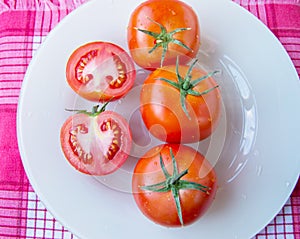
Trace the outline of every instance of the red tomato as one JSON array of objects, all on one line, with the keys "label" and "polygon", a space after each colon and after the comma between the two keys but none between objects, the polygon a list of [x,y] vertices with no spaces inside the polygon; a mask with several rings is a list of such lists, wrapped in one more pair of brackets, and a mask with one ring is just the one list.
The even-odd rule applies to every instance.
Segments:
[{"label": "red tomato", "polygon": [[104,102],[117,99],[123,96],[132,88],[136,75],[136,73],[133,61],[129,55],[120,47],[114,44],[107,42],[92,42],[81,46],[74,51],[69,58],[66,68],[66,75],[67,81],[73,90],[82,97],[88,100],[98,102]]},{"label": "red tomato", "polygon": [[92,175],[105,175],[113,172],[124,164],[130,152],[131,146],[131,133],[127,121],[120,115],[111,111],[107,111],[101,112],[96,110],[95,112],[89,113],[82,111],[69,117],[62,126],[60,134],[61,147],[66,158],[71,165],[80,172]]},{"label": "red tomato", "polygon": [[138,162],[134,170],[132,181],[132,188],[135,201],[142,213],[151,220],[158,224],[169,227],[176,227],[193,223],[205,213],[212,203],[216,193],[217,187],[217,179],[215,171],[205,157],[192,148],[184,145],[172,145],[168,144],[154,147],[145,154]]},{"label": "red tomato", "polygon": [[163,65],[174,64],[177,56],[179,55],[187,57],[181,57],[182,64],[188,61],[196,56],[200,46],[200,29],[197,15],[192,8],[185,3],[177,0],[148,0],[139,5],[131,14],[127,30],[127,39],[130,52],[135,62],[140,66],[146,69],[153,70]]},{"label": "red tomato", "polygon": [[[186,66],[178,66],[178,73],[175,65],[160,68],[152,72],[144,82],[141,90],[140,101],[140,110],[144,122],[151,134],[162,141],[172,143],[187,143],[196,142],[209,137],[217,125],[220,117],[221,105],[220,92],[215,81],[210,75],[199,69]],[[194,86],[190,86],[198,79],[204,79]],[[179,88],[174,87],[172,84],[177,84]],[[168,79],[171,83],[164,81]],[[192,94],[200,94],[199,96]]]}]

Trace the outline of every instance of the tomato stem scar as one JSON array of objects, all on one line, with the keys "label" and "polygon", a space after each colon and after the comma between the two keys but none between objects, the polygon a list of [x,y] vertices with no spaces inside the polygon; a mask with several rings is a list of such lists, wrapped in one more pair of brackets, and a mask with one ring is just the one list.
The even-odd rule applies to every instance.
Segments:
[{"label": "tomato stem scar", "polygon": [[156,78],[165,82],[179,90],[180,94],[180,100],[182,108],[189,120],[191,118],[186,107],[186,100],[185,100],[187,95],[200,96],[204,95],[220,86],[218,85],[201,92],[199,92],[192,89],[199,84],[202,81],[214,75],[220,71],[214,71],[194,80],[192,80],[192,71],[194,67],[198,60],[199,59],[195,59],[190,66],[185,76],[186,77],[182,77],[179,72],[179,57],[177,57],[176,64],[176,70],[177,82],[175,82],[165,78]]},{"label": "tomato stem scar", "polygon": [[183,171],[179,173],[175,157],[172,151],[172,148],[170,148],[170,155],[172,159],[173,170],[173,174],[171,176],[167,170],[163,161],[162,155],[161,154],[159,155],[160,159],[160,165],[166,179],[167,180],[155,184],[143,186],[139,187],[143,190],[154,192],[167,192],[171,191],[175,202],[178,215],[181,225],[184,225],[181,206],[180,199],[179,190],[182,189],[199,190],[207,194],[209,194],[210,189],[212,188],[197,183],[184,180],[181,178],[187,174],[188,174],[188,168]]},{"label": "tomato stem scar", "polygon": [[192,49],[185,44],[181,41],[177,39],[174,38],[174,34],[184,31],[188,31],[192,29],[190,27],[182,28],[176,28],[175,30],[168,32],[166,28],[161,24],[148,17],[147,18],[152,22],[160,27],[160,32],[158,33],[150,31],[145,29],[141,29],[136,27],[134,27],[134,29],[153,37],[155,39],[153,48],[149,50],[150,54],[159,47],[163,48],[160,65],[162,67],[165,59],[166,53],[167,53],[169,44],[172,43],[176,44],[192,52]]}]

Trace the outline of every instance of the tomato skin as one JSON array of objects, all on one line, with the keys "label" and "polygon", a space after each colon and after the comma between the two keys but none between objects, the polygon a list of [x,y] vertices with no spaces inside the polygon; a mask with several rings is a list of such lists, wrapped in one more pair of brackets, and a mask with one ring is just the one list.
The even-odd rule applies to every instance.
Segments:
[{"label": "tomato skin", "polygon": [[[136,76],[136,72],[133,60],[121,47],[112,43],[98,41],[96,42],[90,42],[80,46],[70,55],[66,67],[66,78],[69,85],[77,94],[86,99],[95,102],[105,102],[118,99],[124,96],[133,86]],[[121,80],[122,85],[117,87],[112,87],[111,80],[117,80]],[[121,74],[117,67],[121,66],[123,73]],[[87,76],[89,80],[84,80]]]},{"label": "tomato skin", "polygon": [[[190,115],[190,119],[184,112],[180,103],[180,91],[167,83],[158,78],[165,78],[177,83],[176,66],[172,65],[157,69],[150,74],[144,82],[141,90],[140,101],[140,110],[144,122],[151,134],[162,141],[170,143],[191,143],[200,141],[210,136],[218,124],[221,113],[221,95],[219,89],[217,88],[206,94],[199,96],[186,95],[186,103],[187,109]],[[200,83],[193,89],[199,92],[215,87],[217,84],[213,78],[210,77]],[[198,68],[192,69],[192,81],[207,74]],[[179,71],[180,75],[185,76],[188,70],[188,66],[179,66]]]},{"label": "tomato skin", "polygon": [[127,30],[127,40],[131,55],[136,63],[141,67],[149,70],[153,70],[159,67],[163,48],[159,47],[151,53],[148,52],[155,44],[155,40],[154,38],[139,31],[135,28],[144,29],[158,33],[160,32],[160,28],[157,24],[153,23],[150,19],[154,20],[164,26],[167,30],[167,33],[179,28],[191,28],[190,30],[179,32],[174,34],[174,38],[182,42],[189,47],[192,51],[184,48],[173,43],[169,44],[165,60],[163,65],[175,64],[177,55],[181,55],[181,63],[183,64],[189,61],[196,56],[200,46],[200,30],[198,18],[193,9],[185,3],[177,0],[148,0],[139,5],[131,14]]},{"label": "tomato skin", "polygon": [[[68,162],[77,170],[82,173],[92,175],[104,175],[112,173],[122,166],[127,159],[130,152],[132,141],[130,129],[126,120],[120,115],[112,111],[105,111],[96,116],[90,116],[84,113],[80,113],[70,116],[61,127],[60,136],[61,147],[64,155]],[[108,120],[111,120],[119,128],[117,128],[120,132],[120,137],[118,137],[118,151],[115,153],[113,158],[109,159],[104,156],[104,151],[108,152],[108,147],[112,145],[112,133],[110,132],[105,133],[103,129],[103,123]],[[85,145],[81,145],[79,139],[77,143],[81,148],[83,152],[90,153],[94,157],[90,160],[80,158],[73,148],[75,148],[71,141],[71,132],[75,130],[79,126],[81,126],[89,131],[81,134],[81,139],[86,133],[85,141]],[[85,148],[90,149],[85,152]]]},{"label": "tomato skin", "polygon": [[170,154],[171,147],[176,160],[179,172],[188,168],[188,173],[182,179],[204,185],[210,187],[209,194],[198,190],[184,189],[179,190],[179,195],[181,203],[182,212],[184,225],[189,225],[204,215],[212,203],[215,197],[217,189],[217,178],[214,170],[204,156],[189,146],[174,144],[166,144],[157,146],[149,150],[138,162],[134,170],[132,181],[132,188],[135,201],[138,207],[145,216],[157,224],[168,227],[177,227],[181,226],[172,194],[172,192],[154,192],[142,190],[141,186],[156,184],[165,180],[160,164],[159,154],[161,154],[164,162],[169,173],[172,174],[173,170]]}]

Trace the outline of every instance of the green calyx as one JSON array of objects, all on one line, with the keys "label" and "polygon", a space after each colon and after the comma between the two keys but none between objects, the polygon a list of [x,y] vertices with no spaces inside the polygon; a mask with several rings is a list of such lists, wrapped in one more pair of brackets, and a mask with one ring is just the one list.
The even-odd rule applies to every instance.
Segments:
[{"label": "green calyx", "polygon": [[160,66],[162,67],[166,54],[168,50],[169,43],[173,43],[178,45],[190,51],[192,51],[192,49],[190,48],[182,42],[174,38],[173,39],[173,35],[179,32],[190,30],[192,29],[190,28],[178,28],[170,32],[167,32],[167,30],[164,26],[157,22],[149,18],[147,18],[151,21],[156,24],[160,27],[160,31],[159,33],[153,32],[147,30],[136,28],[135,29],[153,37],[155,39],[153,48],[149,50],[149,53],[151,53],[159,47],[162,47],[163,50],[161,58]]},{"label": "green calyx", "polygon": [[79,114],[80,113],[86,114],[87,115],[91,117],[95,117],[98,116],[98,115],[106,110],[106,106],[107,106],[109,102],[106,102],[100,109],[100,106],[98,105],[92,107],[92,111],[83,110],[69,109],[65,109],[66,111],[75,112]]},{"label": "green calyx", "polygon": [[185,77],[182,77],[179,72],[179,60],[177,56],[176,66],[176,70],[177,82],[175,82],[165,78],[158,78],[158,80],[161,80],[169,84],[179,90],[180,94],[180,102],[183,110],[189,119],[191,119],[186,107],[186,100],[185,100],[187,95],[200,96],[201,96],[208,93],[218,87],[220,86],[218,85],[217,85],[204,91],[200,92],[194,90],[195,85],[196,86],[202,81],[212,76],[217,73],[218,73],[218,71],[214,71],[206,75],[194,80],[190,80],[192,79],[192,75],[191,74],[194,67],[198,60],[199,59],[194,60],[189,68]]},{"label": "green calyx", "polygon": [[172,149],[170,149],[170,153],[172,160],[173,169],[173,173],[172,175],[168,173],[164,164],[161,154],[160,155],[160,165],[166,179],[165,181],[156,184],[144,186],[141,187],[142,191],[143,190],[155,192],[167,192],[171,191],[175,202],[178,215],[181,225],[184,225],[183,220],[181,205],[180,201],[179,190],[183,189],[198,190],[203,191],[201,192],[209,194],[209,190],[211,190],[209,187],[193,182],[181,179],[184,175],[188,174],[188,169],[183,170],[185,171],[179,172],[178,170],[176,161],[172,151]]}]

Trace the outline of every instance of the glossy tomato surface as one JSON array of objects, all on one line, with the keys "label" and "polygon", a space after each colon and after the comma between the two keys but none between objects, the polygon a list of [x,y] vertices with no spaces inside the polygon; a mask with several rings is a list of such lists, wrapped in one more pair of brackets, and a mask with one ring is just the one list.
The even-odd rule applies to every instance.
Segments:
[{"label": "glossy tomato surface", "polygon": [[68,83],[73,90],[82,97],[88,100],[96,102],[105,102],[121,98],[123,96],[132,88],[136,75],[135,67],[132,59],[122,48],[112,43],[106,42],[91,42],[77,48],[71,55],[68,60],[66,68],[66,78]]},{"label": "glossy tomato surface", "polygon": [[136,29],[146,30],[155,33],[161,33],[162,31],[160,25],[162,25],[166,30],[169,33],[177,29],[188,28],[188,30],[184,30],[176,33],[171,36],[172,38],[185,44],[189,49],[181,46],[173,42],[170,42],[167,47],[167,53],[163,65],[166,65],[175,63],[177,55],[181,55],[182,64],[195,57],[200,47],[200,29],[197,15],[193,9],[185,3],[177,0],[148,0],[139,5],[131,14],[127,30],[127,39],[130,52],[135,62],[140,66],[146,69],[152,70],[161,66],[161,61],[163,50],[162,44],[156,48],[153,52],[149,53],[149,52],[155,45],[168,37],[162,36],[160,35],[158,39],[141,31]]},{"label": "glossy tomato surface", "polygon": [[[217,87],[208,93],[200,96],[186,95],[185,102],[188,113],[188,116],[183,109],[180,98],[180,91],[161,79],[164,78],[176,83],[178,79],[176,72],[176,66],[167,66],[159,69],[152,72],[145,81],[141,89],[140,102],[140,110],[144,122],[151,134],[162,141],[172,143],[190,143],[202,140],[210,136],[218,124],[221,113],[221,96],[220,91]],[[207,77],[192,89],[198,92],[203,92],[218,86],[213,77]],[[194,68],[191,73],[191,80],[200,78],[208,74],[198,68]],[[185,76],[189,68],[186,66],[179,66],[178,69],[181,76]]]},{"label": "glossy tomato surface", "polygon": [[92,116],[85,113],[80,113],[70,116],[65,122],[61,128],[60,136],[61,146],[64,154],[69,163],[77,170],[83,173],[93,175],[104,175],[109,174],[115,171],[124,164],[130,153],[131,145],[131,135],[128,123],[123,117],[116,113],[111,111],[105,111],[96,116]]},{"label": "glossy tomato surface", "polygon": [[[163,226],[174,227],[191,224],[204,215],[212,203],[216,194],[217,186],[217,177],[215,172],[210,163],[206,160],[204,156],[192,148],[184,145],[172,145],[168,144],[154,147],[147,152],[138,162],[134,170],[132,181],[132,188],[135,201],[138,207],[144,215],[154,222]],[[178,193],[181,208],[182,218],[181,224],[173,195],[171,190],[166,192],[156,192],[142,189],[148,185],[154,185],[165,181],[166,179],[160,163],[160,154],[167,171],[170,175],[174,175],[174,167],[172,163],[172,157],[169,150],[171,149],[177,164],[177,169],[180,174],[187,169],[187,173],[181,179],[187,182],[197,183],[205,187],[205,190],[185,189],[179,189]]]}]

